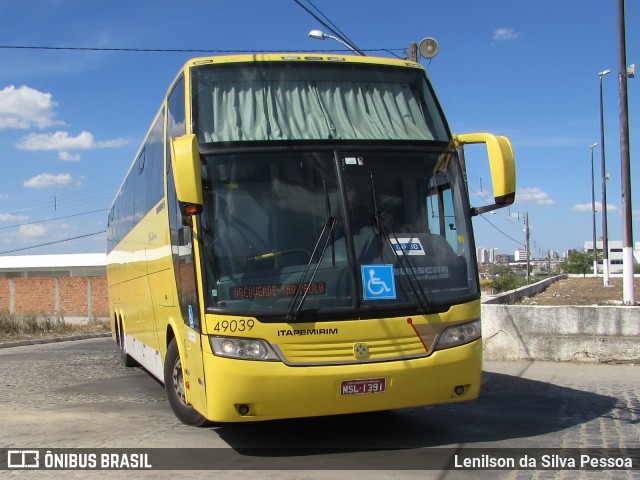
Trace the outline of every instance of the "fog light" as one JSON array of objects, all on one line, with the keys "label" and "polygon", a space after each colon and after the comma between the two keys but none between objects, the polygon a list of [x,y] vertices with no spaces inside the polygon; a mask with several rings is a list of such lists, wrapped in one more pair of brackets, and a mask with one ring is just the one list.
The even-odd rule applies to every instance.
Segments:
[{"label": "fog light", "polygon": [[454,390],[456,395],[461,396],[465,393],[465,387],[463,386],[456,386]]},{"label": "fog light", "polygon": [[241,404],[236,406],[238,412],[241,416],[245,416],[249,414],[250,409],[248,405],[244,404]]}]

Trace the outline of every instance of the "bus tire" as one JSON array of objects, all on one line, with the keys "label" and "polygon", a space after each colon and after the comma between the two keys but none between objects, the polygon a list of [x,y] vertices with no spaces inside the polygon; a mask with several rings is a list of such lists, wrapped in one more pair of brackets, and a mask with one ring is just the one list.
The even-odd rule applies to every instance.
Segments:
[{"label": "bus tire", "polygon": [[186,403],[185,394],[185,388],[179,351],[174,337],[168,345],[164,368],[164,378],[165,388],[170,406],[177,418],[182,422],[188,425],[195,426],[201,426],[206,422],[206,418],[199,413],[190,405]]},{"label": "bus tire", "polygon": [[134,367],[138,365],[135,359],[128,354],[126,350],[126,344],[124,330],[122,320],[119,324],[118,335],[118,343],[120,347],[121,357],[123,363],[125,367]]}]

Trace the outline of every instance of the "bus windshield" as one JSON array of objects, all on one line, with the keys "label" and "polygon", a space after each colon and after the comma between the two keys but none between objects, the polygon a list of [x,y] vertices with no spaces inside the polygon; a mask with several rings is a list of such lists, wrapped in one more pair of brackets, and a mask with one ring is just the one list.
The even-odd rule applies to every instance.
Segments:
[{"label": "bus windshield", "polygon": [[312,311],[316,318],[339,318],[341,313],[359,311],[361,316],[374,316],[382,311],[396,314],[456,303],[478,294],[469,233],[469,218],[463,206],[464,183],[457,161],[442,161],[442,154],[419,151],[326,151],[233,153],[206,156],[204,170],[204,212],[201,217],[204,266],[208,293],[205,297],[208,309],[258,317],[281,316],[299,310],[301,318]]},{"label": "bus windshield", "polygon": [[205,66],[193,69],[194,93],[197,99],[194,109],[194,131],[201,143],[252,141],[305,140],[391,140],[450,141],[449,131],[423,70],[376,65],[334,63],[326,62],[271,62]]}]

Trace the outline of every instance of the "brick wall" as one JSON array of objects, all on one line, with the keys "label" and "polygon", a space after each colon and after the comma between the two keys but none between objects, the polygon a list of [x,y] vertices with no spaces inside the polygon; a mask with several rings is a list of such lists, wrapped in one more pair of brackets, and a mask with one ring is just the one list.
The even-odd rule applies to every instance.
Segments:
[{"label": "brick wall", "polygon": [[60,315],[64,317],[108,317],[109,313],[106,277],[65,277],[55,278],[45,277],[41,278],[37,277],[15,278],[10,279],[0,278],[0,310],[18,314],[34,313],[35,314]]},{"label": "brick wall", "polygon": [[100,277],[91,277],[92,287],[92,294],[91,299],[92,309],[94,313],[94,316],[102,316],[109,317],[109,307],[107,281],[106,276],[102,276]]},{"label": "brick wall", "polygon": [[55,287],[56,279],[52,278],[35,278],[17,278],[9,280],[14,283],[13,296],[13,311],[16,313],[25,313],[29,312],[36,313],[54,313],[56,309],[56,304]]},{"label": "brick wall", "polygon": [[68,315],[87,315],[89,306],[88,301],[88,277],[65,277],[59,279],[59,292],[60,306],[59,310],[63,316]]},{"label": "brick wall", "polygon": [[11,298],[10,289],[10,284],[8,279],[4,278],[0,278],[0,311],[10,311],[10,296]]}]

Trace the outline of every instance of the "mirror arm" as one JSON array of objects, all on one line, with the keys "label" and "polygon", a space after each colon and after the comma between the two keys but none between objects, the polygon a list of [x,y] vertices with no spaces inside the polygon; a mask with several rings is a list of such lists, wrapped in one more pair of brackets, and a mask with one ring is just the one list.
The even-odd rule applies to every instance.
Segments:
[{"label": "mirror arm", "polygon": [[479,215],[504,207],[504,205],[494,204],[485,206],[478,207],[474,207],[470,208],[470,213],[471,217]]}]

